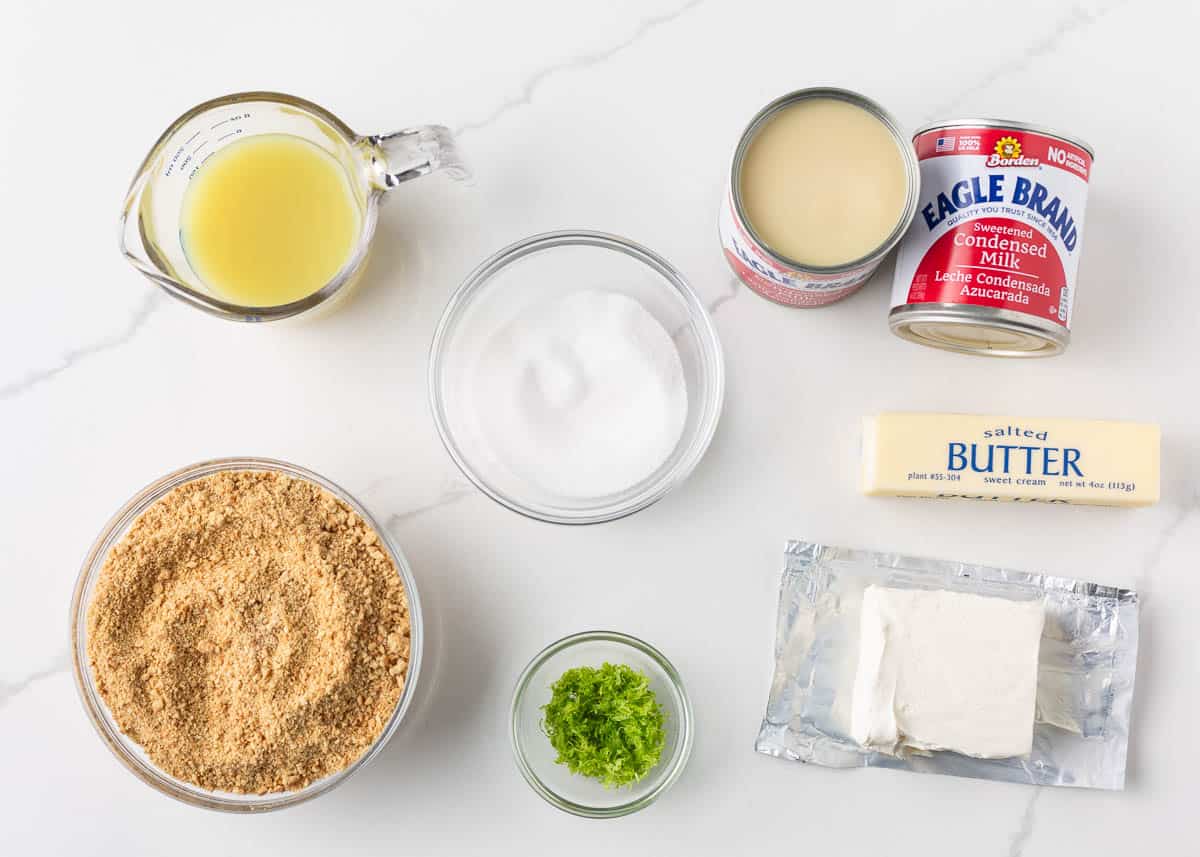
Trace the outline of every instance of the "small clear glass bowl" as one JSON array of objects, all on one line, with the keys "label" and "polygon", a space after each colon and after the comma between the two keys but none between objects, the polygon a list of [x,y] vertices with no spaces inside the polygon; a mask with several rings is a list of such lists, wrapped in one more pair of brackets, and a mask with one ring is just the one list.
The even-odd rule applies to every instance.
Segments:
[{"label": "small clear glass bowl", "polygon": [[[651,250],[618,236],[589,231],[564,231],[535,235],[500,250],[469,275],[450,300],[439,323],[431,347],[429,390],[433,417],[444,446],[462,473],[484,493],[508,508],[535,519],[562,524],[600,523],[629,515],[656,502],[688,476],[705,453],[716,430],[724,396],[724,366],[718,335],[707,311],[680,272]],[[682,436],[673,451],[655,472],[621,492],[595,497],[565,497],[551,493],[503,465],[490,453],[485,420],[479,419],[471,405],[471,383],[480,352],[493,334],[523,311],[573,291],[593,288],[620,293],[637,300],[672,336],[683,367],[688,409]]]},{"label": "small clear glass bowl", "polygon": [[[143,489],[123,506],[106,525],[86,556],[71,602],[71,648],[76,685],[88,715],[102,740],[119,761],[141,780],[166,795],[192,805],[215,810],[253,813],[275,810],[299,804],[334,789],[376,756],[396,731],[410,705],[417,683],[423,647],[423,620],[416,586],[405,558],[388,534],[351,495],[335,484],[313,472],[286,462],[259,457],[222,458],[195,464],[170,473]],[[208,790],[171,776],[153,763],[141,747],[121,732],[94,683],[87,655],[87,611],[97,579],[109,551],[143,512],[174,488],[192,480],[227,470],[275,471],[316,484],[350,506],[375,531],[395,565],[406,592],[410,618],[410,658],[404,689],[384,730],[361,757],[350,766],[296,791],[251,795]]]},{"label": "small clear glass bowl", "polygon": [[[615,818],[641,810],[655,801],[680,777],[692,749],[694,715],[679,673],[661,652],[640,639],[616,632],[590,631],[563,638],[541,651],[522,672],[514,692],[511,715],[511,742],[517,766],[529,785],[550,804],[568,813],[588,818]],[[628,787],[606,788],[597,780],[571,773],[566,766],[555,763],[556,753],[542,727],[542,707],[551,699],[551,685],[568,669],[581,666],[599,667],[606,662],[627,665],[645,674],[665,715],[666,746],[659,762],[642,780]]]}]

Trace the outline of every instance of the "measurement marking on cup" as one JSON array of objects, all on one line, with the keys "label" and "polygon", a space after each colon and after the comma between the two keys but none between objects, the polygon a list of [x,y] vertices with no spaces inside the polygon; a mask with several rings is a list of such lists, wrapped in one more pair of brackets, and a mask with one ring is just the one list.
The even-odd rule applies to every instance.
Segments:
[{"label": "measurement marking on cup", "polygon": [[179,166],[181,170],[185,169],[195,158],[198,152],[210,142],[206,139],[199,144],[183,161]]},{"label": "measurement marking on cup", "polygon": [[194,177],[206,161],[213,156],[217,152],[213,151],[206,154],[204,158],[194,167],[188,175],[189,180]]},{"label": "measurement marking on cup", "polygon": [[182,155],[186,144],[180,146],[176,151],[166,169],[164,173],[164,177],[169,177],[172,173],[179,159]]},{"label": "measurement marking on cup", "polygon": [[228,122],[250,119],[252,114],[248,112],[244,112],[227,117],[210,126],[210,130],[215,130],[220,126]]},{"label": "measurement marking on cup", "polygon": [[229,137],[237,135],[242,133],[242,129],[236,129],[228,133],[217,138],[218,143],[219,142]]},{"label": "measurement marking on cup", "polygon": [[190,145],[192,141],[193,141],[203,132],[198,131],[190,137],[186,142],[185,140],[184,146]]}]

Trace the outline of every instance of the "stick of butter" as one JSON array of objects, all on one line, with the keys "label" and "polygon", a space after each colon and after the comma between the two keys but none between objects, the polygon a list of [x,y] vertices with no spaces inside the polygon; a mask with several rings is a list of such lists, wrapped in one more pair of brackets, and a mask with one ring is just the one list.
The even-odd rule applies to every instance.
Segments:
[{"label": "stick of butter", "polygon": [[1145,506],[1158,502],[1160,489],[1160,431],[1158,425],[1123,422],[922,413],[888,413],[864,418],[862,489],[867,495],[878,495],[1122,506]]}]

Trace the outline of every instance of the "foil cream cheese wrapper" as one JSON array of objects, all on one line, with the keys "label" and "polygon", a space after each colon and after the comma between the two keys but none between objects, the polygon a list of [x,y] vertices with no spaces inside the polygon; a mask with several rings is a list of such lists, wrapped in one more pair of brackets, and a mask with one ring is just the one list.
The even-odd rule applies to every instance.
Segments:
[{"label": "foil cream cheese wrapper", "polygon": [[[794,541],[787,543],[779,603],[774,672],[767,708],[755,746],[759,753],[837,768],[870,766],[1031,784],[1116,789],[1123,789],[1138,640],[1138,598],[1134,591],[1042,574]],[[900,588],[940,589],[1021,600],[1043,598],[1047,616],[1040,646],[1032,750],[1029,756],[983,760],[945,751],[901,757],[864,750],[848,736],[848,717],[857,658],[858,620],[863,591],[871,584]]]}]

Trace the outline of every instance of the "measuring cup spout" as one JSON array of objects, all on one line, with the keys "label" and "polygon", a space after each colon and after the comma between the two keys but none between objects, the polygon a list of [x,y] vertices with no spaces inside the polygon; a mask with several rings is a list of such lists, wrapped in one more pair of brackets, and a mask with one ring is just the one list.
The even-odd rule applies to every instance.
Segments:
[{"label": "measuring cup spout", "polygon": [[411,128],[388,134],[368,137],[367,141],[373,150],[372,161],[377,186],[383,189],[391,189],[404,182],[441,169],[451,177],[460,180],[470,179],[470,174],[448,128],[438,125],[431,125]]},{"label": "measuring cup spout", "polygon": [[146,226],[140,214],[143,195],[147,192],[149,174],[143,166],[126,195],[122,208],[118,226],[118,238],[121,253],[135,268],[154,281],[174,292],[178,284],[165,273],[169,268],[160,255],[156,253],[146,233]]}]

